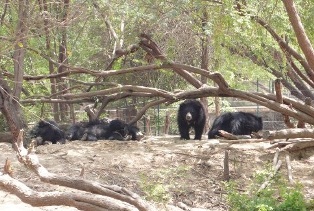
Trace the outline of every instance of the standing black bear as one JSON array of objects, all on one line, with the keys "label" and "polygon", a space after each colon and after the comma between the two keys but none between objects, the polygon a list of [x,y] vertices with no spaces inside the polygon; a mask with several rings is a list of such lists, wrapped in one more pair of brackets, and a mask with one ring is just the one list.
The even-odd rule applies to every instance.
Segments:
[{"label": "standing black bear", "polygon": [[200,101],[193,99],[188,99],[181,103],[179,107],[177,117],[177,121],[179,129],[180,134],[180,138],[183,139],[189,140],[190,138],[189,132],[191,128],[194,128],[195,133],[195,137],[194,140],[201,140],[205,124],[206,118],[205,114],[205,110],[203,106]]},{"label": "standing black bear", "polygon": [[219,130],[223,130],[227,132],[231,133],[235,135],[249,135],[253,132],[257,132],[260,130],[262,130],[263,126],[262,118],[250,113],[242,112],[228,112],[219,116],[215,119],[211,128],[208,134],[208,139],[210,139],[214,138],[219,135]]}]

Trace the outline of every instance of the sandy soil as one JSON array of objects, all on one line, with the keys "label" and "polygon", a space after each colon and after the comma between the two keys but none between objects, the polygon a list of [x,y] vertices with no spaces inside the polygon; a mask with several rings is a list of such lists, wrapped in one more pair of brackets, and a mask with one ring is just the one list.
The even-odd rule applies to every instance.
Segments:
[{"label": "sandy soil", "polygon": [[[243,184],[243,188],[249,184],[254,172],[265,167],[266,163],[272,162],[274,150],[264,150],[270,144],[266,142],[247,144],[237,144],[229,145],[221,143],[217,140],[191,141],[182,141],[176,136],[166,136],[164,137],[146,137],[141,142],[133,141],[128,142],[110,141],[84,142],[78,141],[70,142],[64,145],[51,145],[39,146],[36,152],[42,164],[51,172],[75,177],[79,177],[82,168],[84,167],[84,178],[110,185],[118,185],[130,189],[149,201],[153,201],[162,210],[168,210],[162,205],[169,204],[175,205],[179,202],[183,202],[189,206],[213,211],[228,210],[223,189],[223,161],[225,152],[227,148],[230,154],[230,163],[231,179]],[[17,161],[15,154],[10,143],[0,143],[0,156],[3,163],[7,157],[12,163],[15,178],[23,182],[33,189],[39,191],[50,191],[54,190],[65,191],[72,191],[66,188],[43,183],[36,176]],[[313,186],[314,172],[312,167],[314,162],[313,150],[308,149],[291,154],[293,177],[304,184],[304,193],[307,198],[314,198]],[[0,187],[0,211],[6,211],[19,210],[23,211],[52,210],[78,210],[74,208],[58,206],[34,207],[24,203],[14,195],[10,194]],[[286,176],[286,167],[284,163],[280,171]],[[282,152],[279,158],[285,163],[285,156]]]}]

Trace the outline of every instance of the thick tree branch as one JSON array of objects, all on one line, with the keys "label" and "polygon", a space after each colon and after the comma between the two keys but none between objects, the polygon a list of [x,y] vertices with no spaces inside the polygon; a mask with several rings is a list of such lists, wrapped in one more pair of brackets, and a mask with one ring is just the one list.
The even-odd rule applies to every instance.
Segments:
[{"label": "thick tree branch", "polygon": [[6,174],[4,175],[0,175],[0,185],[11,193],[17,196],[24,202],[29,204],[33,206],[54,206],[58,205],[69,206],[75,207],[80,210],[98,210],[100,211],[105,209],[112,210],[139,210],[118,200],[113,199],[109,197],[97,195],[91,193],[81,192],[68,192],[68,193],[53,191],[55,192],[38,192],[31,189],[21,182]]},{"label": "thick tree branch", "polygon": [[[91,210],[91,208],[95,208],[97,210],[102,210],[106,209],[113,210],[136,210],[134,207],[141,211],[155,210],[156,209],[142,199],[136,194],[124,188],[121,188],[117,186],[106,186],[96,182],[92,182],[87,180],[67,177],[65,176],[60,176],[49,172],[45,167],[41,165],[37,156],[34,152],[34,150],[26,150],[23,145],[23,131],[20,131],[19,135],[15,143],[15,149],[17,153],[18,160],[37,175],[41,181],[84,191],[83,193],[74,193],[68,194],[56,192],[42,193],[35,192],[31,190],[24,185],[16,181],[11,180],[11,178],[7,176],[0,176],[0,184],[8,189],[25,201],[35,206],[54,205],[64,205],[78,207],[84,210]],[[8,183],[9,180],[12,184]]]},{"label": "thick tree branch", "polygon": [[154,95],[152,96],[161,97],[171,100],[173,97],[172,93],[162,90],[148,87],[140,86],[124,85],[124,86],[107,89],[97,91],[87,92],[89,93],[70,94],[70,93],[62,95],[62,97],[71,99],[76,98],[89,97],[98,96],[116,93],[124,92],[133,93],[131,92],[145,93],[149,93]]},{"label": "thick tree branch", "polygon": [[[305,100],[305,96],[289,82],[286,78],[287,78],[283,73],[283,71],[276,70],[275,68],[271,67],[267,64],[265,59],[261,59],[257,56],[255,54],[249,47],[245,46],[234,46],[236,47],[228,46],[222,44],[222,46],[227,48],[232,54],[236,54],[242,57],[250,59],[253,63],[259,66],[264,68],[276,77],[281,79],[283,85],[289,90],[291,94],[301,100]],[[306,78],[303,73],[298,72],[298,74],[303,78],[301,79]],[[306,81],[310,85],[314,83],[308,79]]]},{"label": "thick tree branch", "polygon": [[291,24],[293,28],[300,47],[306,58],[312,70],[314,70],[314,51],[311,43],[306,33],[300,18],[293,0],[282,0],[283,3],[286,9]]},{"label": "thick tree branch", "polygon": [[306,72],[312,81],[314,82],[314,72],[307,61],[295,50],[286,43],[270,26],[270,25],[260,18],[261,17],[256,16],[252,16],[251,18],[262,26],[272,35],[276,42],[277,42],[284,53],[287,54],[287,53],[293,56],[296,60],[300,62],[300,63],[304,68]]},{"label": "thick tree branch", "polygon": [[[145,34],[141,34],[140,37],[140,41],[139,46],[149,54],[153,56],[154,58],[158,59],[164,63],[171,63],[171,62],[167,60],[166,56],[163,54],[161,50],[158,46],[151,38],[151,37]],[[188,82],[195,87],[198,88],[202,86],[202,83],[198,80],[191,74],[187,71],[183,69],[175,67],[173,67],[173,70],[182,77]]]}]

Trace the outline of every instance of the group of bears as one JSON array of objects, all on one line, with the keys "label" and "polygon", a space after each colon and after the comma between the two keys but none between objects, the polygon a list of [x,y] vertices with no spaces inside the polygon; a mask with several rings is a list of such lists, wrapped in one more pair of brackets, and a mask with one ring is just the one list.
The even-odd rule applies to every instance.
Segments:
[{"label": "group of bears", "polygon": [[[60,143],[64,143],[68,140],[96,141],[101,139],[110,140],[140,140],[143,136],[138,127],[128,124],[121,120],[117,119],[109,121],[97,120],[75,123],[68,128],[65,132],[59,127],[55,121],[51,120],[41,120],[34,126],[30,132],[31,138],[35,138],[38,145],[44,144],[46,140],[53,144]],[[213,139],[220,135],[218,130],[222,130],[237,135],[249,135],[253,132],[257,132],[263,129],[263,125],[262,118],[250,113],[242,112],[228,112],[219,116],[215,119],[209,132],[208,133],[208,139]],[[177,121],[180,135],[180,139],[190,140],[190,129],[193,128],[195,133],[194,140],[201,140],[206,121],[205,109],[200,101],[193,99],[187,99],[179,105],[177,116]]]},{"label": "group of bears", "polygon": [[[262,118],[250,113],[242,112],[227,112],[217,117],[214,121],[208,133],[208,139],[213,139],[220,135],[218,130],[223,130],[227,132],[231,133],[235,135],[250,135],[254,132],[262,131],[263,125]],[[189,132],[192,127],[195,133],[195,140],[200,140],[202,136],[204,129],[206,121],[205,109],[200,101],[193,99],[188,99],[181,103],[178,110],[177,119],[178,126],[181,139],[189,140],[190,138]]]},{"label": "group of bears", "polygon": [[128,124],[121,120],[117,119],[109,121],[101,120],[98,119],[87,122],[80,122],[72,124],[66,131],[62,130],[55,121],[51,120],[41,120],[31,129],[29,133],[31,138],[35,139],[37,143],[35,144],[40,145],[51,142],[53,144],[60,143],[64,143],[68,140],[96,141],[104,139],[109,140],[119,140],[123,141],[128,140],[137,140],[142,139],[143,135],[137,126]]}]

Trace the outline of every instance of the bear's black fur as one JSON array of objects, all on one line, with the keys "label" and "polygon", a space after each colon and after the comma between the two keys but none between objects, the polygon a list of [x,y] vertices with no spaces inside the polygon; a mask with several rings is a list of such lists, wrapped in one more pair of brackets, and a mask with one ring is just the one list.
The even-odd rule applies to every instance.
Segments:
[{"label": "bear's black fur", "polygon": [[119,140],[123,141],[128,140],[140,140],[143,136],[138,127],[134,126],[135,125],[130,125],[119,119],[115,119],[110,121],[109,123],[102,120],[94,120],[87,122],[81,122],[73,124],[67,131],[67,139],[70,140],[95,141],[100,140]]},{"label": "bear's black fur", "polygon": [[69,140],[73,140],[92,141],[96,141],[100,139],[105,139],[105,136],[108,130],[108,125],[110,124],[102,120],[96,119],[97,120],[92,120],[88,122],[83,122],[75,123],[68,129],[67,134],[67,139]]},{"label": "bear's black fur", "polygon": [[130,125],[119,119],[116,119],[109,122],[108,130],[105,136],[106,139],[113,140],[123,140],[121,141],[128,140],[140,140],[143,136],[144,135],[140,132],[139,128],[133,125]]},{"label": "bear's black fur", "polygon": [[66,132],[66,138],[69,140],[81,140],[85,132],[85,130],[84,125],[87,124],[83,122],[80,122],[72,124]]},{"label": "bear's black fur", "polygon": [[189,132],[191,128],[194,128],[195,133],[195,137],[194,140],[201,140],[204,129],[206,118],[205,114],[205,110],[201,102],[197,100],[193,99],[187,99],[179,105],[179,107],[177,117],[177,121],[180,134],[180,138],[183,139],[189,140],[190,138]]},{"label": "bear's black fur", "polygon": [[37,145],[39,145],[43,144],[47,141],[51,142],[52,144],[56,144],[57,142],[65,144],[65,134],[63,130],[61,130],[56,122],[52,120],[40,120],[30,131],[30,135],[32,138],[36,138],[37,142]]},{"label": "bear's black fur", "polygon": [[237,135],[251,135],[252,132],[257,132],[260,130],[262,130],[263,126],[262,118],[250,113],[244,112],[227,112],[217,117],[214,121],[210,130],[208,134],[208,139],[212,139],[219,135],[219,130],[223,130],[232,134]]}]

